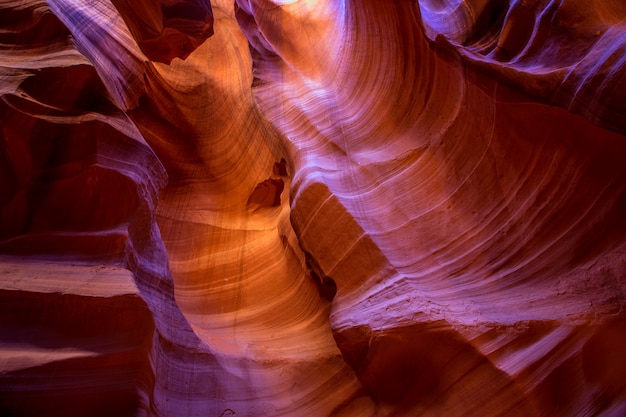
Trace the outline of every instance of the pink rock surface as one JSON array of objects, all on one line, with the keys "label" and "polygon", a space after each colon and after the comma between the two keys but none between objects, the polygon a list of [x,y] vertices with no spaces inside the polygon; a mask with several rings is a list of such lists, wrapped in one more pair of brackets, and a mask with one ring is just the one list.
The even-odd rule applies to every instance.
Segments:
[{"label": "pink rock surface", "polygon": [[0,3],[0,306],[0,415],[315,416],[623,415],[626,411],[626,183],[626,9],[620,1],[368,1],[142,1],[36,0]]}]

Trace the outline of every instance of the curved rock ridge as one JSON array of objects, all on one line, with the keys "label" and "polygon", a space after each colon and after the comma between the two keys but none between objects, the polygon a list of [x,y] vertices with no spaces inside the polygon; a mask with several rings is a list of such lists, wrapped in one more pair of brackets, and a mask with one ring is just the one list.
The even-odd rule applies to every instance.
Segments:
[{"label": "curved rock ridge", "polygon": [[0,407],[1,415],[298,416],[524,416],[621,415],[626,413],[626,218],[626,125],[623,52],[626,10],[620,1],[481,0],[359,1],[202,0],[146,1],[32,0],[0,3]]},{"label": "curved rock ridge", "polygon": [[488,1],[419,1],[426,34],[433,40],[438,38],[481,69],[498,76],[542,102],[566,108],[570,111],[582,115],[593,123],[625,134],[624,115],[626,109],[626,87],[623,75],[626,68],[626,25],[626,8],[621,1],[607,0],[592,3],[574,0],[558,1],[536,0],[515,0],[510,2]]},{"label": "curved rock ridge", "polygon": [[[91,63],[73,45],[78,42],[44,2],[2,2],[2,49],[0,118],[2,122],[1,147],[1,209],[0,245],[3,282],[0,341],[1,372],[0,415],[168,415],[170,384],[195,386],[209,374],[221,372],[209,348],[198,339],[175,302],[167,255],[155,221],[156,200],[167,179],[166,171],[131,119],[115,104],[116,90],[105,87]],[[171,371],[187,367],[191,357],[205,369],[205,374]],[[95,13],[82,14],[103,22],[102,16]]]},{"label": "curved rock ridge", "polygon": [[[591,375],[591,354],[608,355],[618,366],[624,340],[614,335],[623,332],[625,224],[621,214],[625,208],[626,172],[622,162],[626,149],[623,135],[597,127],[581,117],[548,105],[559,88],[578,94],[571,86],[542,83],[542,72],[520,71],[520,60],[507,67],[502,57],[478,52],[468,38],[478,36],[467,21],[472,4],[457,2],[374,2],[314,3],[281,5],[268,1],[239,2],[238,17],[250,40],[255,60],[255,95],[264,114],[286,138],[294,170],[291,219],[302,246],[316,261],[322,274],[333,278],[338,288],[331,310],[331,324],[340,349],[382,414],[510,415],[578,415],[601,412],[618,413],[624,408],[624,374],[603,362],[601,383]],[[616,77],[594,91],[608,103],[601,118],[588,119],[623,133],[625,119],[611,108],[612,99],[621,104],[621,61],[598,63]],[[613,50],[598,43],[592,55],[581,55],[570,66]],[[483,2],[486,14],[493,3]]]}]

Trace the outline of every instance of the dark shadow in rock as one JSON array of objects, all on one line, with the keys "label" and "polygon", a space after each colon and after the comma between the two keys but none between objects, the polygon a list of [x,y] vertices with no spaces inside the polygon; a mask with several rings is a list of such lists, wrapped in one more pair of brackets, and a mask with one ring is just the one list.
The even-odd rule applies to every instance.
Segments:
[{"label": "dark shadow in rock", "polygon": [[248,208],[269,207],[280,206],[280,196],[284,189],[284,181],[281,179],[274,179],[270,178],[257,185],[255,189],[249,197],[247,202]]}]

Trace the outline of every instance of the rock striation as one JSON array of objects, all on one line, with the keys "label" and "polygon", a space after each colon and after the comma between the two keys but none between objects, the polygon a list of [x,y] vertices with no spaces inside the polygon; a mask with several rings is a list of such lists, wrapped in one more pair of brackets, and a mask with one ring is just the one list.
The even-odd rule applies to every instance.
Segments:
[{"label": "rock striation", "polygon": [[373,416],[621,415],[626,413],[626,180],[626,9],[620,1],[476,0],[323,1],[213,0],[139,1],[27,0],[0,2],[0,414],[39,416]]}]

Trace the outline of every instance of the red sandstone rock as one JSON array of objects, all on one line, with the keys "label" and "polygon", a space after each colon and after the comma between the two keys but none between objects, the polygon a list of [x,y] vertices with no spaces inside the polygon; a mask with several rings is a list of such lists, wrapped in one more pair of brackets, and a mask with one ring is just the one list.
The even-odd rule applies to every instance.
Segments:
[{"label": "red sandstone rock", "polygon": [[0,3],[0,275],[0,415],[299,416],[484,415],[620,415],[626,413],[626,328],[623,308],[626,301],[626,98],[625,79],[626,11],[619,1],[401,1],[235,1],[118,1],[32,1]]}]

